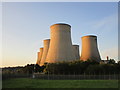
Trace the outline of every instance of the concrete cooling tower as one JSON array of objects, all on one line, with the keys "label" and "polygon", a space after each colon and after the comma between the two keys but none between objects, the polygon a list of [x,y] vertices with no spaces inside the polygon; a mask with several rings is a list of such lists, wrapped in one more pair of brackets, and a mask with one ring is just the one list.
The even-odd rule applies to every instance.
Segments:
[{"label": "concrete cooling tower", "polygon": [[43,54],[41,59],[40,66],[44,65],[44,64],[46,61],[46,57],[48,52],[50,41],[50,39],[46,39],[45,41],[44,39],[44,47]]},{"label": "concrete cooling tower", "polygon": [[40,52],[37,52],[37,60],[36,64],[39,64],[40,58]]},{"label": "concrete cooling tower", "polygon": [[87,59],[98,61],[98,63],[101,59],[98,49],[97,42],[97,36],[91,35],[87,35],[89,36],[83,36],[82,39],[82,47],[81,58],[80,59],[84,61],[89,60]]},{"label": "concrete cooling tower", "polygon": [[38,52],[38,56],[37,63],[36,64],[40,65],[41,60],[43,52],[43,48],[40,48],[40,52]]},{"label": "concrete cooling tower", "polygon": [[72,51],[73,51],[72,43],[71,38],[71,26],[67,24],[59,23],[61,24],[55,24],[50,27],[51,31],[50,30],[51,38],[50,45],[48,53],[46,60],[48,63],[52,63],[60,61],[70,61],[75,59],[75,57]]},{"label": "concrete cooling tower", "polygon": [[75,56],[75,60],[79,60],[80,59],[79,50],[79,45],[73,45],[73,51]]}]

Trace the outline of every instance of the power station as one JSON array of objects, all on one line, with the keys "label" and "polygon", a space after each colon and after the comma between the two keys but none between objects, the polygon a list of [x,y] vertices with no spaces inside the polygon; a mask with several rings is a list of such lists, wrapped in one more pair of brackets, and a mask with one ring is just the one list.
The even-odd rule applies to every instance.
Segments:
[{"label": "power station", "polygon": [[38,64],[41,66],[45,64],[43,63],[54,63],[64,61],[66,61],[81,60],[85,61],[90,59],[91,60],[95,60],[99,62],[100,62],[101,59],[100,56],[97,44],[97,36],[92,35],[84,36],[82,38],[82,47],[81,58],[80,56],[79,49],[79,45],[74,45],[72,44],[71,33],[71,26],[69,24],[59,23],[57,24],[53,24],[55,25],[50,26],[50,39],[47,39],[43,41],[44,43],[44,49],[42,51],[38,52],[38,56],[37,63]]}]

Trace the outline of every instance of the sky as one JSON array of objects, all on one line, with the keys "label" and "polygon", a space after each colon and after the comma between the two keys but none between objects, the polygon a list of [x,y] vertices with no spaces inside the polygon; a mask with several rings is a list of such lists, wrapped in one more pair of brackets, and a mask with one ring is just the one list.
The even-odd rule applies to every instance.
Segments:
[{"label": "sky", "polygon": [[43,40],[45,39],[49,39],[50,37],[50,26],[57,23],[66,23],[70,25],[71,25],[71,31],[72,43],[74,44],[78,44],[80,48],[80,55],[81,53],[81,46],[82,46],[81,42],[81,38],[82,36],[91,35],[96,35],[98,40],[98,47],[102,60],[106,59],[106,56],[110,56],[108,57],[112,59],[118,60],[118,3],[116,2],[15,2],[5,2],[7,3],[2,3],[2,66],[0,66],[0,67],[17,66],[23,66],[27,64],[36,63],[37,59],[37,53],[39,50],[39,48],[43,47]]}]

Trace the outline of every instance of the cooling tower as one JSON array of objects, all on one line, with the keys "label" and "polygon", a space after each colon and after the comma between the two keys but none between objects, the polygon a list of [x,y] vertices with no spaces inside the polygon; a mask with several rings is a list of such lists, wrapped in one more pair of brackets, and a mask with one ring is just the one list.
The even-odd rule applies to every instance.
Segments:
[{"label": "cooling tower", "polygon": [[89,36],[83,36],[82,39],[82,47],[81,58],[80,59],[84,61],[89,60],[87,59],[98,61],[99,62],[101,60],[100,55],[98,50],[97,41],[97,36],[91,35],[87,35]]},{"label": "cooling tower", "polygon": [[39,66],[40,56],[40,52],[37,52],[37,60],[36,64],[38,64]]},{"label": "cooling tower", "polygon": [[80,59],[79,50],[79,45],[73,45],[73,51],[75,56],[75,60],[79,60]]},{"label": "cooling tower", "polygon": [[40,52],[38,52],[38,56],[37,63],[36,64],[40,65],[41,60],[43,52],[43,48],[40,48]]},{"label": "cooling tower", "polygon": [[48,53],[46,60],[48,63],[52,63],[60,61],[70,61],[75,59],[75,57],[72,51],[73,50],[72,46],[71,35],[71,26],[67,24],[63,24],[62,23],[58,24],[55,24],[50,27],[51,31],[50,30],[51,38],[50,45]]},{"label": "cooling tower", "polygon": [[46,57],[48,52],[50,41],[50,39],[46,39],[45,41],[44,39],[44,47],[43,54],[41,59],[40,66],[44,65],[45,61],[46,61]]}]

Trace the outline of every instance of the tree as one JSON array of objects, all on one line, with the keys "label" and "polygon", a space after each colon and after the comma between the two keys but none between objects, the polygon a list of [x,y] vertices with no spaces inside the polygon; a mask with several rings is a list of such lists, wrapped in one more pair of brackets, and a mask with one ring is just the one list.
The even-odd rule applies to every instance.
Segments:
[{"label": "tree", "polygon": [[111,64],[115,64],[115,60],[114,59],[110,59],[108,63]]}]

